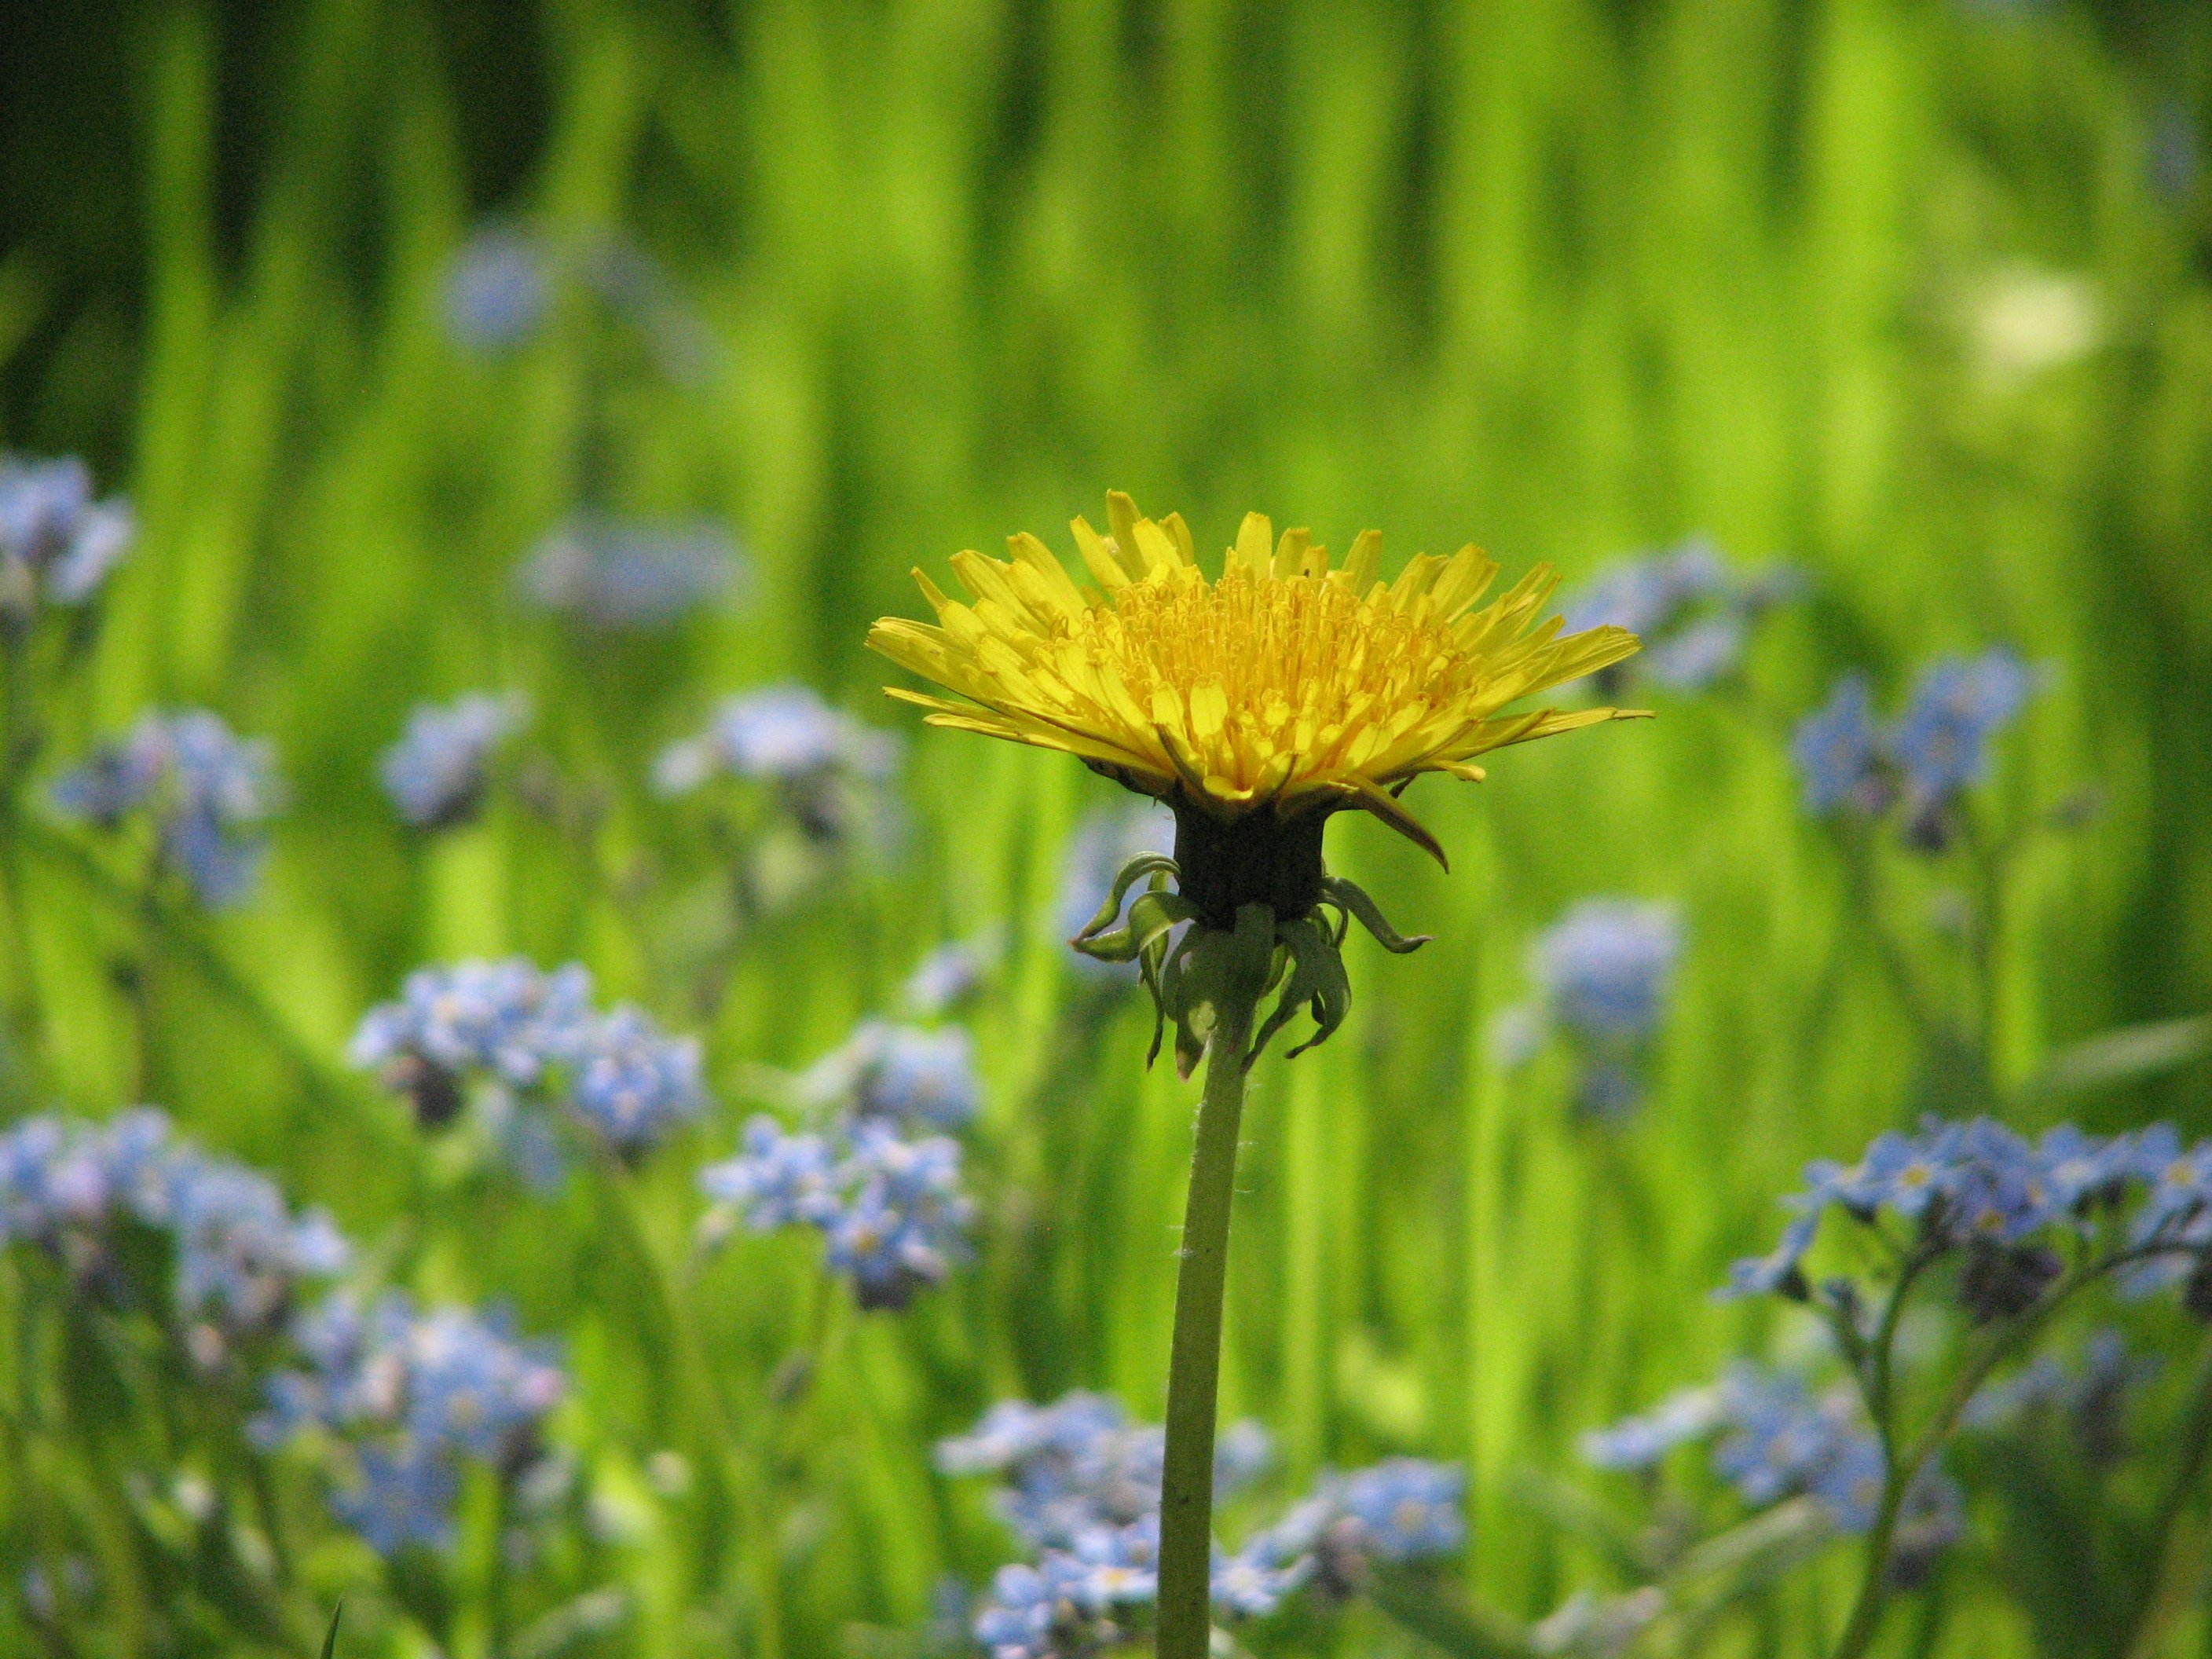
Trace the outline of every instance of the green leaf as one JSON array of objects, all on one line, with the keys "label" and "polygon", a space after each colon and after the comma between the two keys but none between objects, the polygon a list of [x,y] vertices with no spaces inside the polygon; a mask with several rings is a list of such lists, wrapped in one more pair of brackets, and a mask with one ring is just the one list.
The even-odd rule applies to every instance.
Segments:
[{"label": "green leaf", "polygon": [[335,1602],[331,1617],[321,1650],[320,1659],[333,1659],[343,1613],[343,1598],[342,1594]]},{"label": "green leaf", "polygon": [[2178,1069],[2212,1050],[2212,1013],[2130,1026],[2096,1036],[2057,1054],[2020,1091],[2025,1099],[2040,1099],[2081,1094],[2133,1083]]}]

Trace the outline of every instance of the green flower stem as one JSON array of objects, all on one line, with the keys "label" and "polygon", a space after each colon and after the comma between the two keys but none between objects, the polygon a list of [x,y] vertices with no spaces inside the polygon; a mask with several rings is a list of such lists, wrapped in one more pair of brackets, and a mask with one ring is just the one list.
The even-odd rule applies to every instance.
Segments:
[{"label": "green flower stem", "polygon": [[1914,1283],[1934,1258],[1923,1253],[1917,1253],[1905,1261],[1882,1316],[1868,1367],[1863,1369],[1868,1409],[1881,1437],[1885,1456],[1893,1462],[1896,1451],[1893,1382],[1895,1339],[1905,1304]]},{"label": "green flower stem", "polygon": [[3,787],[0,787],[0,907],[7,910],[9,950],[14,962],[9,975],[9,1016],[26,1051],[34,1050],[43,1039],[44,1013],[39,989],[27,911],[21,847],[16,830],[17,807]]},{"label": "green flower stem", "polygon": [[[1904,1501],[1916,1479],[1954,1431],[1962,1413],[1992,1372],[2030,1341],[2078,1291],[2097,1279],[2156,1253],[2153,1247],[2123,1249],[2074,1271],[2037,1306],[1997,1335],[1966,1368],[1935,1413],[1902,1455],[1898,1455],[1893,1401],[1887,1400],[1887,1376],[1883,1383],[1885,1407],[1877,1419],[1885,1449],[1886,1480],[1874,1527],[1868,1535],[1863,1576],[1850,1618],[1831,1659],[1860,1659],[1874,1640],[1887,1601],[1892,1548]],[[1903,1285],[1891,1304],[1893,1314],[1902,1307]],[[1895,1320],[1887,1318],[1885,1343],[1894,1335]]]},{"label": "green flower stem", "polygon": [[2212,1340],[2209,1338],[2191,1384],[2188,1407],[2171,1450],[2172,1475],[2161,1498],[2148,1534],[2150,1542],[2128,1626],[2128,1638],[2118,1651],[2132,1656],[2151,1652],[2159,1634],[2160,1609],[2171,1605],[2174,1530],[2187,1504],[2202,1481],[2212,1448]]},{"label": "green flower stem", "polygon": [[[1211,1632],[1210,1595],[1212,1488],[1219,1352],[1234,1179],[1250,1037],[1273,939],[1273,917],[1263,906],[1248,906],[1239,913],[1237,958],[1216,1003],[1183,1229],[1169,1377],[1158,1595],[1158,1659],[1207,1659]],[[1258,972],[1250,971],[1256,948]]]},{"label": "green flower stem", "polygon": [[1976,1041],[1976,1036],[1942,1014],[1904,946],[1888,926],[1880,902],[1880,880],[1870,843],[1864,834],[1847,832],[1840,839],[1850,898],[1862,916],[1878,963],[1931,1058],[1965,1062],[1976,1092],[1992,1098],[1988,1052]]},{"label": "green flower stem", "polygon": [[7,910],[9,945],[13,962],[8,977],[9,1015],[27,1052],[34,1049],[43,1038],[43,1015],[35,969],[23,874],[21,833],[23,760],[28,745],[24,735],[27,695],[21,642],[0,640],[0,907]]},{"label": "green flower stem", "polygon": [[613,1153],[603,1152],[595,1162],[609,1212],[639,1272],[649,1287],[652,1320],[665,1352],[649,1358],[671,1362],[678,1387],[679,1411],[724,1496],[735,1501],[752,1583],[752,1659],[781,1659],[780,1573],[769,1501],[760,1471],[740,1445],[701,1338],[684,1285],[653,1242],[639,1208],[635,1182]]}]

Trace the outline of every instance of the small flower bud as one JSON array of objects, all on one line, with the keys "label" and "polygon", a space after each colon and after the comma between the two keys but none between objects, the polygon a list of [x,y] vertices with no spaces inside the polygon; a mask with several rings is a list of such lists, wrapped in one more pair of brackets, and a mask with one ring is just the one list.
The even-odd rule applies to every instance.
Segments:
[{"label": "small flower bud", "polygon": [[381,1079],[386,1087],[407,1098],[418,1127],[428,1133],[447,1127],[459,1114],[463,1103],[460,1081],[453,1073],[415,1053],[402,1053],[382,1067]]},{"label": "small flower bud", "polygon": [[2008,1248],[1978,1241],[1972,1248],[1960,1282],[1960,1300],[1978,1323],[2015,1316],[2032,1309],[2063,1268],[2057,1254],[2042,1247]]}]

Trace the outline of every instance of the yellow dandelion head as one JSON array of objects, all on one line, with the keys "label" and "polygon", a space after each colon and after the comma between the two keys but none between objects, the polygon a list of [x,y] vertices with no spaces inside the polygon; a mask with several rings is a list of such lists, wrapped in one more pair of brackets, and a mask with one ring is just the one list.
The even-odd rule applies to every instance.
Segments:
[{"label": "yellow dandelion head", "polygon": [[1190,532],[1178,514],[1151,521],[1120,493],[1109,495],[1109,535],[1078,519],[1072,528],[1094,587],[1080,587],[1036,537],[1011,538],[1009,562],[963,551],[951,562],[970,601],[950,599],[920,570],[915,578],[936,613],[936,625],[886,617],[869,635],[870,647],[965,702],[892,687],[891,694],[927,708],[931,722],[1071,752],[1131,788],[1231,821],[1264,809],[1285,820],[1322,807],[1366,809],[1436,853],[1435,843],[1395,801],[1394,790],[1424,771],[1479,781],[1487,751],[1634,713],[1610,708],[1504,712],[1516,701],[1614,664],[1638,648],[1634,635],[1609,626],[1569,635],[1540,614],[1558,579],[1540,565],[1488,605],[1475,608],[1498,567],[1470,544],[1451,556],[1418,556],[1389,584],[1378,579],[1381,536],[1364,532],[1338,567],[1303,529],[1275,535],[1264,515],[1247,515],[1218,580],[1199,569]]}]

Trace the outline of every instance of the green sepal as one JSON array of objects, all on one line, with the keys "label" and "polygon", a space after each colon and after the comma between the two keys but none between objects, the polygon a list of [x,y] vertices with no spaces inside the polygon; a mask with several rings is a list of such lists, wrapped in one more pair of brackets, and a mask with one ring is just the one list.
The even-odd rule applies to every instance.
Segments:
[{"label": "green sepal", "polygon": [[1349,1012],[1351,994],[1336,936],[1312,918],[1286,925],[1282,931],[1294,965],[1291,977],[1273,1014],[1254,1044],[1253,1059],[1301,1006],[1310,1011],[1316,1029],[1308,1039],[1285,1051],[1285,1059],[1292,1059],[1324,1042],[1341,1026]]},{"label": "green sepal", "polygon": [[1217,1023],[1217,1002],[1228,987],[1227,959],[1235,935],[1201,927],[1194,929],[1164,965],[1161,1000],[1165,1016],[1175,1030],[1175,1060],[1179,1078],[1188,1079],[1199,1063]]},{"label": "green sepal", "polygon": [[1095,959],[1118,964],[1139,961],[1155,951],[1176,925],[1196,919],[1197,908],[1174,892],[1155,888],[1139,895],[1130,905],[1127,924],[1079,943],[1077,947]]},{"label": "green sepal", "polygon": [[[1164,878],[1179,874],[1175,860],[1164,854],[1147,852],[1130,860],[1117,874],[1107,899],[1092,920],[1070,941],[1073,948],[1087,955],[1099,956],[1099,952],[1091,947],[1113,927],[1130,889],[1139,880],[1153,877],[1153,888],[1158,890]],[[1104,960],[1125,962],[1134,958],[1131,956],[1100,957]]]},{"label": "green sepal", "polygon": [[[1204,930],[1197,925],[1186,929],[1179,940],[1175,938],[1171,927],[1151,933],[1138,957],[1141,982],[1152,999],[1155,1012],[1155,1025],[1145,1062],[1148,1070],[1157,1059],[1161,1048],[1170,1002],[1170,976],[1180,973],[1180,963]],[[1178,906],[1183,903],[1179,896],[1160,894],[1162,900],[1173,899]]]},{"label": "green sepal", "polygon": [[1158,979],[1158,1006],[1164,1021],[1174,1025],[1176,1061],[1179,1077],[1188,1079],[1221,1026],[1220,1008],[1231,998],[1254,1006],[1264,995],[1276,967],[1278,932],[1271,912],[1262,905],[1241,908],[1234,932],[1194,927],[1163,960]]},{"label": "green sepal", "polygon": [[[1285,1052],[1293,1059],[1334,1035],[1347,1018],[1352,995],[1340,949],[1355,919],[1388,951],[1404,955],[1431,941],[1429,935],[1401,935],[1387,921],[1371,897],[1348,879],[1323,876],[1316,909],[1295,920],[1279,922],[1264,904],[1240,908],[1234,931],[1207,927],[1194,903],[1166,885],[1181,873],[1173,859],[1148,853],[1124,866],[1099,914],[1073,941],[1074,948],[1101,961],[1138,963],[1142,983],[1153,1001],[1156,1019],[1146,1064],[1154,1063],[1172,1026],[1177,1075],[1186,1079],[1194,1072],[1220,1026],[1219,1006],[1232,996],[1255,1005],[1272,995],[1277,1000],[1251,1041],[1243,1062],[1248,1068],[1300,1011],[1314,1019],[1313,1034]],[[1115,927],[1130,890],[1142,880],[1150,886],[1128,904],[1127,920]]]},{"label": "green sepal", "polygon": [[1331,904],[1348,916],[1356,917],[1383,948],[1395,954],[1407,954],[1431,940],[1433,936],[1424,934],[1407,936],[1400,934],[1383,917],[1373,899],[1357,885],[1345,878],[1324,876],[1321,884],[1323,903]]}]

